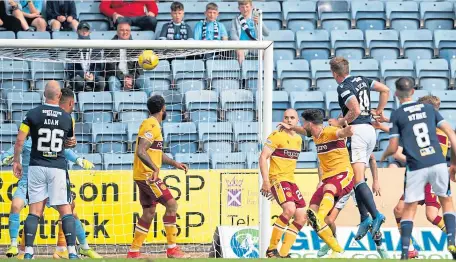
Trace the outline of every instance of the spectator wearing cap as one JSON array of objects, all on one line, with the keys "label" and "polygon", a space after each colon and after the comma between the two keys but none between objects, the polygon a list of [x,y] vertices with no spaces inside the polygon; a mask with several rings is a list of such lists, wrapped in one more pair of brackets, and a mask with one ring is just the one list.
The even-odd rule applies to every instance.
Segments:
[{"label": "spectator wearing cap", "polygon": [[36,28],[36,30],[42,32],[46,31],[47,24],[46,23],[45,19],[41,16],[41,11],[43,7],[43,0],[22,0],[20,3],[22,7],[22,11],[26,21],[27,21],[28,25],[30,25]]},{"label": "spectator wearing cap", "polygon": [[[238,8],[241,14],[233,18],[232,23],[230,35],[230,40],[245,40],[249,41],[258,39],[259,25],[259,17],[254,10],[252,4],[252,0],[238,0]],[[239,62],[242,63],[246,55],[250,52],[247,50],[236,50],[237,56]],[[269,36],[269,31],[264,22],[262,28],[263,36]]]},{"label": "spectator wearing cap", "polygon": [[[139,89],[136,86],[136,82],[142,70],[136,61],[127,61],[133,55],[128,53],[128,50],[120,49],[118,53],[114,51],[111,55],[119,58],[119,62],[111,63],[107,63],[107,72],[109,91],[135,91]],[[131,32],[131,28],[129,23],[125,22],[119,22],[117,26],[117,33],[112,40],[132,40]]]},{"label": "spectator wearing cap", "polygon": [[160,35],[159,40],[184,40],[193,39],[193,35],[191,27],[186,23],[184,21],[184,5],[180,2],[173,2],[170,7],[172,20],[169,22],[163,25]]},{"label": "spectator wearing cap", "polygon": [[206,19],[197,23],[194,30],[194,40],[228,40],[228,34],[224,25],[216,20],[219,14],[218,7],[216,3],[210,3],[206,5],[206,9],[205,13]]},{"label": "spectator wearing cap", "polygon": [[146,30],[155,31],[157,22],[156,16],[158,15],[158,7],[155,1],[127,0],[102,0],[100,7],[100,11],[106,16],[112,19],[115,25],[119,24],[121,22],[126,22],[133,26],[137,26],[142,30]]},{"label": "spectator wearing cap", "polygon": [[[80,63],[70,63],[67,68],[70,81],[70,84],[75,92],[88,91],[104,91],[106,85],[104,76],[104,63],[95,63],[91,62],[93,56],[99,56],[99,54],[94,54],[97,52],[103,52],[99,50],[87,49],[83,50],[78,50],[71,54],[71,56],[79,56],[73,58],[80,61]],[[90,40],[90,35],[91,31],[90,25],[86,22],[82,21],[77,28],[78,39],[83,40]]]},{"label": "spectator wearing cap", "polygon": [[78,23],[77,17],[76,6],[74,1],[65,1],[61,0],[59,1],[47,1],[46,6],[46,12],[49,26],[50,26],[52,31],[69,30],[77,31]]}]

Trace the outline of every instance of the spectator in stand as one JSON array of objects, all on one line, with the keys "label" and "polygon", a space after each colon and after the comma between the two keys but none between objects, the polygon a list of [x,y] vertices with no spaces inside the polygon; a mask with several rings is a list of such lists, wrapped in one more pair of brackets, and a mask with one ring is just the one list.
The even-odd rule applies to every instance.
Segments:
[{"label": "spectator in stand", "polygon": [[179,2],[173,2],[171,5],[171,12],[172,20],[169,22],[163,25],[160,35],[159,40],[186,40],[193,39],[193,35],[191,27],[183,21],[184,15],[184,5]]},{"label": "spectator in stand", "polygon": [[[258,36],[259,28],[258,29],[259,21],[259,17],[254,10],[252,6],[252,0],[241,0],[238,2],[238,6],[240,13],[240,15],[232,19],[232,23],[231,30],[230,34],[231,40],[246,40],[248,41],[253,40],[257,40]],[[249,54],[249,50],[236,50],[237,56],[240,65],[245,60],[245,56]],[[269,36],[269,31],[264,22],[262,28],[263,36]]]},{"label": "spectator in stand", "polygon": [[46,31],[46,29],[47,25],[45,19],[42,17],[41,12],[42,8],[43,10],[43,0],[32,0],[34,1],[26,0],[22,0],[20,4],[22,5],[22,11],[26,21],[30,25],[36,28],[36,30],[42,32]]},{"label": "spectator in stand", "polygon": [[194,34],[194,40],[228,40],[228,34],[224,25],[216,20],[219,14],[218,8],[217,4],[213,3],[206,4],[206,9],[205,13],[206,19],[197,23],[195,27]]},{"label": "spectator in stand", "polygon": [[[133,26],[137,26],[141,28],[141,30],[146,30],[155,31],[157,22],[156,16],[158,15],[158,7],[155,1],[127,0],[102,0],[100,7],[100,11],[106,16],[112,18],[115,25],[119,24],[121,22],[127,22]],[[144,11],[146,7],[147,11]]]},{"label": "spectator in stand", "polygon": [[46,10],[47,15],[48,23],[52,31],[69,30],[77,31],[77,28],[79,23],[77,19],[76,5],[74,1],[47,1]]},{"label": "spectator in stand", "polygon": [[[3,6],[5,14],[4,15],[16,18],[19,22],[20,23],[20,27],[18,27],[16,23],[13,31],[18,31],[22,30],[27,31],[35,31],[35,29],[29,25],[28,20],[27,21],[22,10],[22,7],[20,3],[13,0],[5,0],[7,1],[3,1],[4,6]],[[12,19],[5,19],[8,20],[14,20]],[[8,26],[7,23],[6,26]]]},{"label": "spectator in stand", "polygon": [[[75,92],[88,91],[104,91],[106,85],[104,76],[104,63],[91,63],[90,61],[93,53],[97,52],[101,52],[101,50],[86,49],[78,51],[74,54],[70,55],[79,55],[81,63],[68,63],[68,74],[70,81],[72,87]],[[90,40],[90,26],[87,22],[81,21],[79,24],[77,29],[78,39],[83,40]]]},{"label": "spectator in stand", "polygon": [[[117,63],[111,63],[107,64],[107,68],[108,84],[110,91],[137,91],[138,89],[135,84],[136,80],[139,76],[142,71],[137,62],[127,60],[130,56],[125,49],[120,49],[118,55],[120,61]],[[129,22],[119,22],[117,26],[117,34],[112,40],[132,40],[131,33],[131,28]]]},{"label": "spectator in stand", "polygon": [[8,15],[8,13],[6,10],[6,5],[5,1],[0,1],[0,14],[1,26],[5,28],[7,29],[5,30],[17,32],[22,30],[21,21],[12,15]]}]

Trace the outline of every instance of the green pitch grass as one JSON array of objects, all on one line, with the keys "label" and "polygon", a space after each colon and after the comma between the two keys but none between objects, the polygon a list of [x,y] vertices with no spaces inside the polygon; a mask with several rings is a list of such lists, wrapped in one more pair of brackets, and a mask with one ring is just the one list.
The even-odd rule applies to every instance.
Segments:
[{"label": "green pitch grass", "polygon": [[[139,259],[140,261],[151,262],[163,262],[182,261],[186,261],[190,260],[192,262],[219,262],[223,259],[206,258],[184,259],[169,259],[163,258],[154,259],[151,258],[147,259]],[[136,260],[131,259],[121,258],[115,258],[93,259],[87,259],[83,258],[83,262],[131,262]],[[335,261],[340,262],[375,262],[386,261],[379,259],[347,259],[336,259]],[[334,261],[333,259],[321,259],[310,258],[306,259],[292,259],[291,261],[314,262],[325,262]],[[265,259],[232,259],[229,261],[244,262],[248,262],[265,261]],[[37,262],[49,262],[53,258],[37,258],[32,261]],[[269,260],[289,261],[289,259],[266,259]],[[3,261],[20,261],[16,259],[11,259],[7,260],[2,258]],[[448,262],[453,260],[437,260],[440,262]],[[436,261],[434,260],[419,260],[422,261]]]}]

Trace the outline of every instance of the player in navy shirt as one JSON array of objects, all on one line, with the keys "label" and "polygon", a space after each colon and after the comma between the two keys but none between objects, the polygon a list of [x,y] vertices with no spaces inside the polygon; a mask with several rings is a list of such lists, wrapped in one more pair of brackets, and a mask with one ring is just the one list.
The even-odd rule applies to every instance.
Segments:
[{"label": "player in navy shirt", "polygon": [[385,216],[379,212],[374,201],[372,192],[365,181],[365,170],[369,163],[370,156],[375,148],[377,140],[375,130],[371,124],[371,99],[370,92],[373,90],[380,93],[378,106],[374,113],[381,114],[386,105],[389,95],[389,88],[385,85],[377,81],[360,76],[349,76],[349,63],[344,57],[335,57],[330,62],[330,67],[333,74],[334,78],[339,85],[337,89],[338,95],[338,101],[341,108],[343,117],[329,120],[330,125],[342,126],[346,122],[351,125],[353,125],[354,135],[348,139],[347,145],[350,155],[351,164],[354,171],[355,193],[361,218],[361,222],[357,233],[355,237],[358,240],[364,237],[370,228],[372,228],[372,234],[376,235],[385,219]]},{"label": "player in navy shirt", "polygon": [[[443,217],[447,231],[448,249],[455,260],[456,258],[455,237],[456,229],[454,210],[450,189],[450,176],[438,139],[436,132],[437,127],[447,135],[452,145],[456,145],[456,135],[451,127],[435,109],[432,105],[419,103],[412,100],[412,96],[414,92],[414,82],[411,78],[401,77],[396,82],[396,96],[402,105],[394,111],[391,117],[390,142],[382,157],[381,162],[397,151],[400,138],[404,148],[403,152],[406,157],[407,172],[405,178],[405,185],[404,200],[405,204],[401,222],[401,232],[402,252],[401,259],[408,259],[408,253],[413,225],[413,221],[418,202],[425,199],[425,184],[430,183],[443,208]],[[452,162],[455,162],[456,147],[452,147]]]},{"label": "player in navy shirt", "polygon": [[71,198],[69,187],[67,183],[67,164],[63,153],[65,148],[75,145],[72,117],[58,106],[62,95],[59,82],[49,81],[44,89],[45,103],[28,111],[18,133],[15,146],[13,168],[14,175],[19,178],[22,176],[22,167],[20,157],[25,139],[30,134],[32,141],[28,174],[27,190],[29,198],[29,214],[24,224],[25,240],[25,250],[24,259],[33,259],[34,254],[33,245],[39,220],[43,213],[46,201],[52,206],[56,206],[62,221],[62,226],[67,242],[70,259],[78,258],[75,248],[76,237],[75,232],[75,220],[69,203]]}]

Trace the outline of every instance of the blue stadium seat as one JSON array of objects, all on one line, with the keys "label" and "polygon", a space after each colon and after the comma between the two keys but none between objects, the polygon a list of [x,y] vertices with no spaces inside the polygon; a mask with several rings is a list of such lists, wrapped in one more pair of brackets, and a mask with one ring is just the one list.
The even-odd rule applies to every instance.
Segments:
[{"label": "blue stadium seat", "polygon": [[318,13],[322,28],[329,31],[334,30],[347,30],[351,28],[351,21],[350,6],[348,1],[317,1],[317,7]]},{"label": "blue stadium seat", "polygon": [[232,21],[234,17],[239,16],[238,2],[223,2],[219,1],[221,2],[217,2],[219,13],[218,19],[217,20],[225,25],[226,29],[229,31],[231,27],[231,21]]},{"label": "blue stadium seat", "polygon": [[114,117],[112,112],[103,112],[96,111],[92,112],[84,112],[82,115],[82,121],[85,123],[110,123],[114,121]]},{"label": "blue stadium seat", "polygon": [[317,27],[317,21],[318,19],[316,9],[316,1],[284,1],[282,4],[283,15],[287,25],[286,27],[294,32],[302,30],[315,30]]},{"label": "blue stadium seat", "polygon": [[259,148],[259,127],[258,122],[234,122],[233,125],[234,136],[234,140],[237,144],[238,148],[238,151],[243,152],[258,152]]},{"label": "blue stadium seat", "polygon": [[65,64],[60,62],[42,62],[32,61],[31,64],[31,68],[32,78],[35,83],[34,89],[37,90],[43,91],[46,84],[51,80],[55,80],[59,82],[62,87],[64,86],[64,80],[66,79],[65,68]]},{"label": "blue stadium seat", "polygon": [[177,89],[184,93],[188,91],[198,90],[202,90],[206,89],[206,85],[205,66],[203,60],[193,60],[173,60],[171,64],[173,76],[175,83]]},{"label": "blue stadium seat", "polygon": [[377,1],[369,1],[363,0],[365,1],[351,1],[351,7],[352,19],[354,19],[356,24],[356,28],[364,31],[367,30],[385,30],[386,17],[383,2]]},{"label": "blue stadium seat", "polygon": [[78,15],[79,21],[84,21],[89,23],[91,27],[91,30],[96,31],[104,31],[109,30],[110,23],[107,17],[101,13],[99,8],[100,2],[93,1],[89,1],[85,2],[76,1],[76,8]]},{"label": "blue stadium seat", "polygon": [[236,153],[213,153],[210,155],[211,159],[211,167],[214,169],[243,169],[247,168],[246,161],[246,153],[242,152],[238,152]]},{"label": "blue stadium seat", "polygon": [[[103,168],[102,159],[102,155],[100,154],[95,153],[93,154],[78,154],[80,158],[86,159],[94,164],[94,169],[92,170],[102,170]],[[80,166],[74,163],[70,162],[70,169],[73,170],[83,170]]]},{"label": "blue stadium seat", "polygon": [[171,66],[167,60],[161,60],[157,66],[154,70],[146,70],[143,75],[139,77],[137,81],[143,90],[148,94],[154,91],[169,90],[171,89],[172,75],[171,70]]},{"label": "blue stadium seat", "polygon": [[51,39],[51,36],[49,32],[34,32],[20,31],[18,32],[17,33],[17,39]]},{"label": "blue stadium seat", "polygon": [[147,100],[147,96],[145,92],[122,92],[113,92],[114,110],[119,113],[118,116],[121,122],[135,121],[140,120],[147,118],[148,114],[148,110],[146,104]]},{"label": "blue stadium seat", "polygon": [[338,117],[342,112],[339,105],[338,100],[338,95],[337,91],[329,91],[325,93],[325,100],[326,108],[329,114],[328,118],[338,118]]},{"label": "blue stadium seat", "polygon": [[310,61],[316,59],[329,59],[331,52],[331,45],[329,39],[329,33],[324,30],[316,30],[314,31],[298,31],[296,34],[296,41],[297,47],[300,51],[300,58]]},{"label": "blue stadium seat", "polygon": [[439,57],[446,59],[449,63],[451,59],[452,59],[456,58],[456,31],[452,30],[435,30],[434,33],[434,40],[435,46],[439,51]]},{"label": "blue stadium seat", "polygon": [[435,59],[431,60],[418,60],[416,63],[416,75],[419,81],[419,86],[424,89],[431,91],[436,90],[443,90],[448,89],[449,85],[450,77],[450,73],[448,63],[445,59]]},{"label": "blue stadium seat", "polygon": [[404,30],[400,32],[401,46],[404,50],[404,57],[413,61],[421,59],[432,59],[434,55],[434,45],[432,31],[424,29],[422,30]]},{"label": "blue stadium seat", "polygon": [[[114,109],[113,105],[112,96],[110,92],[79,92],[78,97],[79,110],[82,114],[83,121],[88,123],[95,122],[112,122],[113,118],[112,114]],[[101,111],[105,111],[104,114],[96,115]]]},{"label": "blue stadium seat", "polygon": [[258,61],[256,60],[244,60],[241,67],[241,75],[242,79],[245,83],[245,88],[255,91],[257,90],[258,67]]},{"label": "blue stadium seat", "polygon": [[[389,98],[384,110],[384,113],[389,119],[393,111],[395,107],[394,97],[394,93],[392,92],[389,93]],[[380,97],[380,93],[376,92],[370,92],[370,104],[372,109],[374,109],[378,107]]]},{"label": "blue stadium seat", "polygon": [[40,93],[36,92],[9,92],[6,97],[9,111],[27,111],[36,107],[37,106],[41,105],[41,97]]},{"label": "blue stadium seat", "polygon": [[200,142],[203,144],[203,151],[211,154],[218,152],[232,152],[233,139],[233,135],[232,124],[228,122],[214,122],[212,123],[198,123],[198,134]]},{"label": "blue stadium seat", "polygon": [[57,32],[52,32],[52,39],[61,39],[74,40],[78,39],[78,36],[76,32],[70,31],[55,31]]},{"label": "blue stadium seat", "polygon": [[0,39],[16,39],[16,36],[14,32],[10,31],[1,31],[0,34]]},{"label": "blue stadium seat", "polygon": [[2,92],[2,96],[5,97],[7,92],[13,91],[20,92],[28,91],[30,86],[31,75],[28,63],[24,60],[20,61],[4,60],[0,60],[0,81],[1,85],[0,85]]},{"label": "blue stadium seat", "polygon": [[383,151],[374,151],[373,154],[376,160],[377,164],[378,167],[381,168],[385,168],[389,165],[388,164],[387,162],[380,162],[380,160],[383,154]]},{"label": "blue stadium seat", "polygon": [[126,129],[127,125],[123,123],[92,123],[92,142],[96,144],[96,152],[101,153],[123,153],[127,152],[127,134]]},{"label": "blue stadium seat", "polygon": [[451,79],[453,79],[453,82],[456,76],[456,59],[451,59],[450,62],[450,69]]},{"label": "blue stadium seat", "polygon": [[218,118],[217,116],[218,104],[218,96],[216,92],[207,90],[202,90],[200,91],[189,91],[185,93],[185,98],[186,108],[190,115],[190,120],[193,122],[216,122]]},{"label": "blue stadium seat", "polygon": [[[198,22],[205,19],[205,14],[204,16],[206,3],[196,2],[188,2],[186,3],[185,4],[185,22],[189,24],[191,28],[194,28],[197,22]],[[161,28],[157,29],[161,31]]]},{"label": "blue stadium seat", "polygon": [[91,40],[109,40],[113,39],[113,37],[118,33],[115,31],[92,31],[90,35]]},{"label": "blue stadium seat", "polygon": [[369,78],[377,80],[381,80],[381,77],[379,69],[379,63],[377,60],[373,59],[363,59],[359,60],[350,60],[350,74],[355,76],[359,76],[360,75]]},{"label": "blue stadium seat", "polygon": [[455,110],[456,108],[456,90],[448,90],[442,91],[434,90],[436,91],[431,91],[431,95],[438,96],[436,97],[440,98],[440,110],[447,109]]},{"label": "blue stadium seat", "polygon": [[258,153],[251,153],[251,152],[246,154],[247,156],[247,168],[250,169],[258,169],[259,167],[259,160]]},{"label": "blue stadium seat", "polygon": [[420,16],[418,2],[410,1],[399,1],[395,2],[386,2],[386,16],[390,24],[391,28],[399,31],[404,30],[417,30],[420,26]]},{"label": "blue stadium seat", "polygon": [[424,23],[424,28],[432,30],[448,30],[453,29],[454,23],[454,16],[455,16],[453,8],[453,3],[449,2],[420,2],[420,16]]},{"label": "blue stadium seat", "polygon": [[225,114],[225,120],[233,122],[248,122],[253,121],[254,117],[254,99],[252,91],[246,90],[234,89],[236,90],[225,90],[220,93],[220,100],[221,108]]},{"label": "blue stadium seat", "polygon": [[208,169],[211,167],[209,166],[210,160],[209,155],[206,153],[195,153],[191,154],[187,153],[179,153],[175,154],[175,159],[177,162],[184,163],[188,165],[189,169]]},{"label": "blue stadium seat", "polygon": [[227,90],[238,89],[240,88],[240,84],[241,70],[238,60],[208,60],[206,63],[207,71],[207,75],[210,80],[211,89],[219,92],[223,90]]},{"label": "blue stadium seat", "polygon": [[336,90],[338,85],[336,81],[334,79],[332,73],[330,69],[329,60],[312,60],[311,62],[311,66],[312,78],[315,80],[316,86],[319,90],[324,92],[330,90]]},{"label": "blue stadium seat", "polygon": [[168,147],[170,151],[173,155],[177,153],[182,153],[189,154],[196,153],[198,149],[198,135],[195,123],[189,122],[185,122],[181,123],[164,123],[163,125],[164,141],[168,143]]},{"label": "blue stadium seat", "polygon": [[162,95],[165,99],[165,103],[166,107],[167,117],[165,121],[170,122],[181,122],[182,120],[182,113],[184,109],[184,101],[183,96],[180,92],[173,90],[167,90],[163,91],[157,91],[150,94],[153,95],[158,94]]},{"label": "blue stadium seat", "polygon": [[87,154],[92,152],[91,145],[92,138],[91,135],[92,135],[91,130],[91,124],[87,123],[80,123],[76,122],[74,130],[77,142],[78,142],[75,148],[72,149],[77,153],[80,153]]},{"label": "blue stadium seat", "polygon": [[290,30],[278,30],[276,31],[270,31],[269,36],[265,37],[265,41],[266,40],[274,41],[274,63],[276,66],[277,61],[284,60],[293,60],[296,56],[296,47],[295,34]]},{"label": "blue stadium seat", "polygon": [[286,110],[286,109],[290,108],[289,103],[289,99],[288,92],[284,91],[273,91],[273,95],[272,114],[272,121],[277,122],[279,122],[283,120],[283,115]]},{"label": "blue stadium seat", "polygon": [[356,30],[335,30],[331,31],[331,46],[333,50],[333,54],[337,56],[342,56],[348,59],[362,59],[365,54],[365,48],[363,32],[360,30],[354,29]]},{"label": "blue stadium seat", "polygon": [[453,130],[456,129],[456,114],[454,113],[454,109],[442,109],[444,110],[439,110],[439,112],[446,121],[452,126]]},{"label": "blue stadium seat", "polygon": [[393,94],[395,90],[395,82],[398,78],[403,77],[410,77],[415,78],[415,73],[413,61],[405,59],[400,59],[398,60],[387,60],[381,62],[381,73],[385,83],[390,89]]},{"label": "blue stadium seat", "polygon": [[306,151],[314,152],[318,152],[317,151],[315,143],[312,138],[307,138],[306,141]]},{"label": "blue stadium seat", "polygon": [[[382,130],[376,130],[377,137],[378,143],[378,147],[381,151],[386,149],[389,143],[389,133],[381,131]],[[392,126],[391,123],[384,123],[382,124],[390,127]]]},{"label": "blue stadium seat", "polygon": [[104,170],[131,170],[133,166],[134,156],[134,154],[120,154],[106,153],[104,154],[103,155],[103,162]]},{"label": "blue stadium seat", "polygon": [[253,3],[254,8],[256,8],[262,10],[264,24],[271,30],[280,30],[282,27],[282,23],[283,17],[281,9],[281,5],[280,2],[276,1],[266,2],[262,2],[258,1]]},{"label": "blue stadium seat", "polygon": [[2,123],[7,120],[7,116],[8,110],[7,105],[4,103],[0,103],[0,123]]},{"label": "blue stadium seat", "polygon": [[155,38],[155,33],[152,31],[135,31],[131,32],[131,35],[134,40],[154,40]]},{"label": "blue stadium seat", "polygon": [[8,150],[10,146],[14,146],[18,132],[18,125],[17,125],[13,123],[2,123],[0,126],[0,141],[2,149],[3,150]]},{"label": "blue stadium seat", "polygon": [[298,158],[296,167],[299,168],[303,169],[308,168],[317,168],[317,156],[316,152],[301,152]]},{"label": "blue stadium seat", "polygon": [[370,51],[370,56],[380,61],[385,60],[390,60],[399,58],[400,54],[399,33],[395,30],[366,30],[366,46]]},{"label": "blue stadium seat", "polygon": [[309,64],[307,60],[280,60],[277,64],[277,73],[281,84],[281,88],[288,92],[293,91],[302,91],[311,89],[312,79]]},{"label": "blue stadium seat", "polygon": [[143,120],[139,121],[129,122],[127,124],[127,140],[132,146],[131,148],[133,152],[134,151],[136,146],[136,141],[140,126],[142,124]]},{"label": "blue stadium seat", "polygon": [[301,113],[306,109],[319,109],[325,116],[325,104],[324,99],[323,92],[317,91],[313,91],[309,92],[303,91],[299,92],[295,91],[297,92],[290,92],[290,98],[291,108],[293,108],[298,112],[298,116],[301,116]]}]

